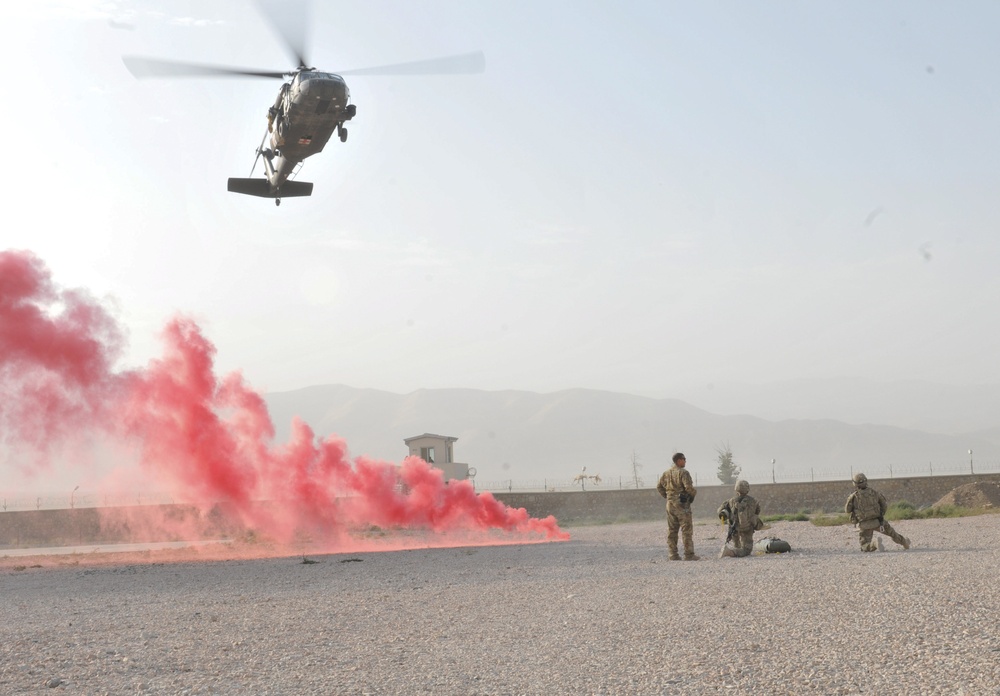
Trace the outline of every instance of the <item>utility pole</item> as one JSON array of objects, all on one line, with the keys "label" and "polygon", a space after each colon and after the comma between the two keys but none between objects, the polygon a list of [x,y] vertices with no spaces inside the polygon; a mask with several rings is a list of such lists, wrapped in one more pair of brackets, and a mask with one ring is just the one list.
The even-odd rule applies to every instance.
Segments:
[{"label": "utility pole", "polygon": [[638,472],[643,466],[639,463],[639,459],[637,453],[633,449],[632,456],[632,466],[635,488],[639,490],[640,482]]}]

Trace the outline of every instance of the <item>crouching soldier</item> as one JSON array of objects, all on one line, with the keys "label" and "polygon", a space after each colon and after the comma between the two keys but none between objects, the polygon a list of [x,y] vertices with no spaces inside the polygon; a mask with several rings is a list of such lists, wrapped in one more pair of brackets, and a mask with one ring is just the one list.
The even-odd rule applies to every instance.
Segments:
[{"label": "crouching soldier", "polygon": [[752,497],[748,495],[750,486],[746,480],[739,480],[735,486],[736,496],[725,502],[718,510],[719,517],[728,523],[728,532],[726,541],[720,553],[720,558],[729,557],[742,557],[750,555],[753,549],[753,535],[755,531],[763,528],[763,522],[759,519],[760,507],[758,502]]},{"label": "crouching soldier", "polygon": [[862,473],[856,473],[853,478],[856,489],[849,497],[845,506],[845,510],[850,516],[851,520],[858,527],[860,544],[863,551],[874,551],[882,549],[881,540],[877,536],[873,542],[873,533],[877,531],[888,536],[895,542],[908,550],[910,546],[910,540],[896,532],[884,518],[887,507],[886,497],[868,486],[867,477]]}]

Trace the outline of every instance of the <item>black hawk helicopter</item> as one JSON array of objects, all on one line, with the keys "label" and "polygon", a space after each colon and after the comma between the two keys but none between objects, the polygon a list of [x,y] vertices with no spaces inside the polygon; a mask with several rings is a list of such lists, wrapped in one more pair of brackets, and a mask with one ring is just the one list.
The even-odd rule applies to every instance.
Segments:
[{"label": "black hawk helicopter", "polygon": [[[336,72],[322,72],[310,67],[303,50],[305,31],[307,25],[305,4],[285,2],[271,5],[261,3],[260,7],[297,62],[298,68],[286,71],[259,70],[130,56],[122,57],[126,67],[136,78],[159,77],[247,77],[287,79],[267,113],[267,129],[257,150],[249,178],[228,178],[228,191],[237,193],[274,199],[279,206],[282,197],[311,196],[313,184],[293,179],[302,160],[322,151],[335,132],[342,143],[349,135],[345,124],[356,116],[356,105],[352,103],[344,75],[430,75],[483,73],[486,59],[481,51],[427,60]],[[265,174],[263,178],[253,178],[253,172],[262,157]]]}]

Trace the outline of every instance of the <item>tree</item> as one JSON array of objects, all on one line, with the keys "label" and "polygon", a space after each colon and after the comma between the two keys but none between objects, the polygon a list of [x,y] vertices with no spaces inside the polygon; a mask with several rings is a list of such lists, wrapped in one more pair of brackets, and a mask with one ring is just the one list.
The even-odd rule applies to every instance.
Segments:
[{"label": "tree", "polygon": [[717,460],[719,464],[717,475],[719,479],[723,484],[730,485],[735,483],[741,471],[740,467],[735,464],[729,442],[716,448],[717,455]]}]

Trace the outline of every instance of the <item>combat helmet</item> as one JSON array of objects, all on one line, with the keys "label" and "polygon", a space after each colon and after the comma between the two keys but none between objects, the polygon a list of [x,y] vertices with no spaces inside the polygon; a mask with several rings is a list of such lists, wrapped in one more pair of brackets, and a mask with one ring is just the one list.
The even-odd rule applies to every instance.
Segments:
[{"label": "combat helmet", "polygon": [[853,476],[853,481],[858,488],[866,488],[868,479],[864,473],[859,472]]},{"label": "combat helmet", "polygon": [[735,491],[741,495],[745,495],[749,492],[750,488],[750,484],[745,480],[738,480],[735,485]]}]

